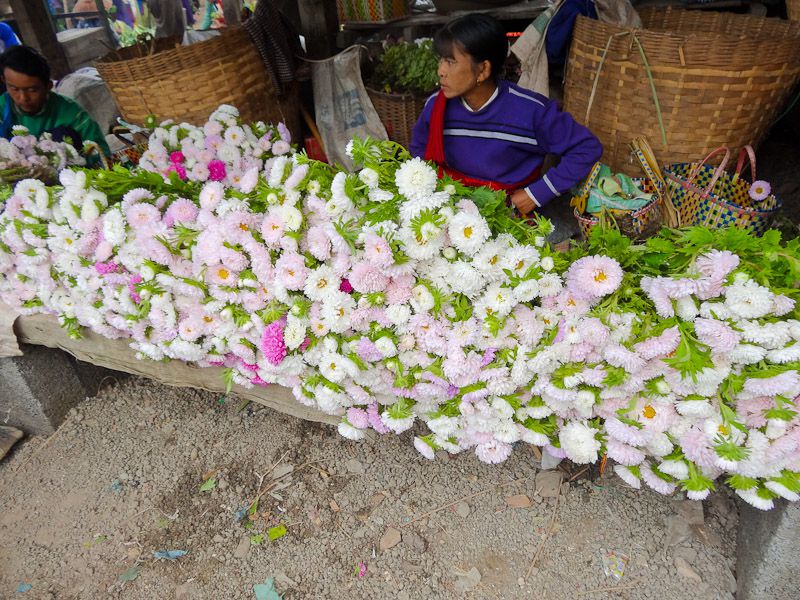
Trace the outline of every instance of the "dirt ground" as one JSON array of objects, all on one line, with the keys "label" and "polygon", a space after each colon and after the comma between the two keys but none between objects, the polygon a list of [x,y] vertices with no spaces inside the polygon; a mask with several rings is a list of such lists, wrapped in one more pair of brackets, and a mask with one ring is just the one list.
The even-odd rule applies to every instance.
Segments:
[{"label": "dirt ground", "polygon": [[[354,443],[343,440],[333,427],[305,422],[253,405],[243,408],[210,393],[170,388],[132,377],[108,383],[102,392],[74,409],[54,437],[27,440],[0,464],[0,598],[254,599],[253,586],[271,576],[282,598],[504,598],[732,599],[737,514],[734,502],[724,493],[703,504],[632,490],[613,477],[587,478],[588,472],[567,483],[570,473],[540,471],[532,451],[522,448],[501,466],[486,466],[469,454],[428,462],[415,451],[408,434]],[[608,550],[629,557],[621,581],[603,573]],[[288,533],[273,541],[251,538],[282,524]],[[187,554],[173,561],[153,558],[153,551],[186,550]],[[237,512],[251,503],[264,490],[254,515],[237,520]],[[217,487],[205,492],[199,488],[213,475]],[[132,582],[119,579],[134,566],[138,575]],[[27,593],[15,593],[21,583],[33,586]]]},{"label": "dirt ground", "polygon": [[[28,438],[0,463],[0,598],[49,599],[276,599],[274,595],[257,596],[253,586],[270,578],[282,598],[513,599],[731,599],[735,592],[735,543],[738,513],[731,495],[723,490],[701,504],[630,489],[614,477],[571,469],[543,471],[530,449],[520,449],[502,466],[486,466],[469,454],[427,462],[413,449],[411,433],[355,443],[342,439],[333,427],[301,421],[254,405],[244,406],[210,393],[165,387],[142,379],[121,376],[72,412],[54,436]],[[800,117],[782,121],[759,151],[759,178],[769,180],[784,203],[783,230],[796,236],[800,213]],[[621,557],[625,571],[619,579],[604,573],[613,557]],[[174,561],[153,556],[154,551],[187,551]],[[282,525],[287,533],[270,542],[269,533]],[[200,490],[213,477],[214,489]]]}]

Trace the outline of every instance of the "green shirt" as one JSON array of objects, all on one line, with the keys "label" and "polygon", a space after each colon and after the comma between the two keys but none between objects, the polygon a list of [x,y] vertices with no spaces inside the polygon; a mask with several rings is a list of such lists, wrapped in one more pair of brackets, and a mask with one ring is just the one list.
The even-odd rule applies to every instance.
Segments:
[{"label": "green shirt", "polygon": [[[19,125],[26,127],[32,135],[39,137],[46,132],[50,132],[60,127],[71,128],[80,135],[83,141],[94,141],[107,156],[111,155],[109,147],[99,126],[77,102],[65,96],[51,91],[41,111],[33,116],[18,110],[7,93],[0,95],[0,116],[5,114],[7,103],[11,105],[10,117],[12,126]],[[82,148],[76,148],[79,152]]]}]

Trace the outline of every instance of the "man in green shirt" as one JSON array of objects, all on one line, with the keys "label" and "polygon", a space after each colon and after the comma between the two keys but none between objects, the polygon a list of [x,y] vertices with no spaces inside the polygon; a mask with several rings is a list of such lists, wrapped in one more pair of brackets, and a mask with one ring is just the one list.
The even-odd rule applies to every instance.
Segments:
[{"label": "man in green shirt", "polygon": [[13,126],[20,125],[26,127],[32,135],[39,137],[47,131],[58,141],[69,139],[80,152],[85,141],[95,142],[106,155],[110,155],[109,147],[99,126],[78,103],[71,99],[52,91],[53,84],[50,78],[50,68],[45,58],[36,49],[22,45],[9,48],[0,57],[0,65],[7,92],[0,96],[0,136],[11,139]]}]

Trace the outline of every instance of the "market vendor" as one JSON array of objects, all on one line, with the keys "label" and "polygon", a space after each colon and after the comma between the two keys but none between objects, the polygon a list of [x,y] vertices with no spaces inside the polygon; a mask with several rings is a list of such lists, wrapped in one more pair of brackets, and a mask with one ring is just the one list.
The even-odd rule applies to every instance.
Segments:
[{"label": "market vendor", "polygon": [[46,132],[51,133],[55,140],[62,141],[69,137],[73,146],[80,151],[85,141],[94,141],[107,156],[111,154],[105,138],[99,126],[79,104],[67,97],[52,91],[53,84],[50,78],[50,68],[45,58],[36,50],[28,46],[20,45],[8,49],[0,57],[0,65],[7,91],[0,96],[0,136],[8,139],[12,138],[12,128],[17,125],[25,126],[33,136],[39,137]]},{"label": "market vendor", "polygon": [[[505,32],[498,20],[483,14],[469,14],[450,21],[435,35],[434,44],[440,59],[438,72],[441,90],[429,99],[413,130],[410,150],[412,154],[436,162],[446,173],[471,185],[488,185],[493,188],[506,190],[511,201],[523,215],[543,206],[585,178],[602,153],[602,146],[596,137],[569,114],[559,110],[556,102],[500,78],[508,51]],[[560,163],[542,176],[542,164],[547,153],[560,156]]]}]

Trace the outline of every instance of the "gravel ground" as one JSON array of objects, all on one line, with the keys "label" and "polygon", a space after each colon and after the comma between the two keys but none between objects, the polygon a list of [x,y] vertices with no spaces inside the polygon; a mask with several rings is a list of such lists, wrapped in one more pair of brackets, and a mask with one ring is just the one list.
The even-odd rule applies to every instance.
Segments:
[{"label": "gravel ground", "polygon": [[[732,499],[722,492],[702,504],[630,489],[615,478],[585,472],[569,483],[570,471],[542,471],[530,448],[520,448],[505,464],[487,467],[470,454],[428,462],[414,451],[409,434],[355,443],[340,438],[334,427],[301,421],[252,404],[245,408],[210,393],[167,387],[131,376],[112,383],[72,411],[55,436],[33,438],[19,445],[0,465],[0,598],[254,599],[253,586],[272,576],[282,598],[426,598],[528,598],[727,599],[733,597],[737,513]],[[604,575],[603,557],[608,550],[630,557],[620,582]],[[283,523],[287,535],[255,545],[249,538]],[[253,517],[237,521],[236,512],[251,502],[264,489]],[[152,558],[158,550],[188,550],[188,554],[174,561]],[[217,488],[204,492],[199,489],[213,473]],[[134,566],[139,574],[132,582],[119,579]],[[33,587],[23,595],[15,591],[25,582]]]}]

